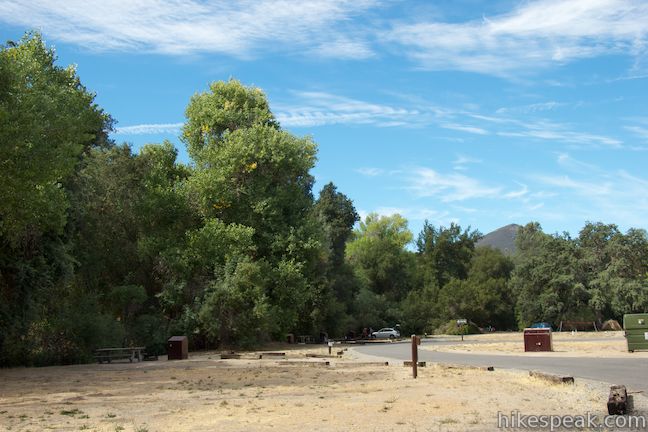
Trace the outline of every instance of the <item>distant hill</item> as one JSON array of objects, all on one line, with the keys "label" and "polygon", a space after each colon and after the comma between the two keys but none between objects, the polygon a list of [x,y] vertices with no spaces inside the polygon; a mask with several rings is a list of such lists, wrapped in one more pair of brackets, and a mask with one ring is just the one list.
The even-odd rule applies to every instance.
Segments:
[{"label": "distant hill", "polygon": [[511,224],[500,228],[485,235],[481,240],[477,242],[476,246],[489,246],[499,250],[508,255],[514,254],[516,250],[515,245],[515,240],[517,233],[521,226],[516,224]]}]

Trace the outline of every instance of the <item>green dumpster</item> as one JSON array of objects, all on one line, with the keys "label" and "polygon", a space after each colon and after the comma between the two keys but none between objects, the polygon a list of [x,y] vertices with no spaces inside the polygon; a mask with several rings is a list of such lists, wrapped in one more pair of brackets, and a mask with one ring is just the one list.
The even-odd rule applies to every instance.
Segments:
[{"label": "green dumpster", "polygon": [[648,350],[648,313],[641,314],[628,314],[624,315],[623,324],[627,341],[628,351],[633,352],[637,350]]}]

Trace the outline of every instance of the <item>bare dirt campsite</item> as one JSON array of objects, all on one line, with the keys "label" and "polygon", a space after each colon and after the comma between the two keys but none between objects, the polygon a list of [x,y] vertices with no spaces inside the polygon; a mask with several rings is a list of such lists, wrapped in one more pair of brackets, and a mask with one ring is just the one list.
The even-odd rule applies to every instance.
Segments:
[{"label": "bare dirt campsite", "polygon": [[551,384],[520,372],[441,367],[429,364],[419,370],[419,379],[412,379],[410,370],[399,362],[384,366],[357,355],[350,349],[339,358],[313,358],[306,355],[324,355],[326,348],[288,350],[285,358],[259,358],[258,353],[246,353],[239,359],[221,359],[219,353],[192,354],[189,360],[167,361],[163,356],[157,362],[97,364],[35,368],[0,369],[0,430],[5,431],[192,431],[302,431],[306,429],[314,431],[472,431],[496,430],[497,411],[508,413],[514,410],[530,413],[567,414],[591,412],[604,415],[608,386],[579,380],[573,385]]}]

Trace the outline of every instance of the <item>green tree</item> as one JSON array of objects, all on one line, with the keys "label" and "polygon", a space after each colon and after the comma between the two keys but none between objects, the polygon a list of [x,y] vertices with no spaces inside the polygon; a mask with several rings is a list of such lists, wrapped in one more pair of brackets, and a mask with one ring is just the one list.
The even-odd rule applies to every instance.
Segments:
[{"label": "green tree", "polygon": [[398,214],[387,216],[380,216],[375,213],[370,213],[354,232],[352,240],[347,244],[347,258],[358,276],[369,290],[375,294],[384,295],[389,301],[400,301],[411,288],[414,260],[413,254],[405,248],[412,241],[412,235],[407,226],[407,220]]},{"label": "green tree", "polygon": [[270,306],[264,292],[267,285],[267,266],[247,260],[237,261],[230,261],[226,267],[224,277],[213,282],[207,291],[199,312],[199,319],[204,330],[208,336],[224,344],[228,345],[234,341],[239,345],[250,346],[266,335],[268,331],[267,325],[270,321]]},{"label": "green tree", "polygon": [[3,173],[3,180],[0,185],[0,234],[15,243],[26,236],[36,237],[45,232],[61,233],[66,221],[66,211],[68,204],[65,188],[66,181],[72,175],[81,153],[91,146],[104,142],[113,121],[94,102],[94,96],[81,83],[73,66],[65,68],[55,65],[56,57],[54,50],[46,47],[38,33],[32,33],[24,36],[21,42],[9,44],[0,48],[0,166]]},{"label": "green tree", "polygon": [[182,137],[192,158],[199,163],[203,162],[201,156],[204,149],[214,147],[223,141],[225,134],[241,128],[247,128],[257,125],[265,125],[278,129],[278,124],[270,110],[266,97],[260,89],[253,87],[246,87],[236,80],[232,79],[227,82],[220,81],[211,83],[209,92],[198,93],[193,96],[186,110],[187,121],[183,128]]},{"label": "green tree", "polygon": [[[194,96],[186,111],[188,119],[184,137],[196,164],[187,182],[187,198],[206,224],[217,224],[224,227],[239,227],[246,230],[254,250],[242,255],[264,269],[263,289],[264,301],[270,313],[264,316],[267,321],[259,328],[277,337],[313,321],[309,309],[317,299],[321,276],[317,273],[322,247],[322,236],[313,217],[312,177],[309,172],[316,160],[316,146],[310,138],[301,138],[280,130],[269,109],[262,91],[231,81],[212,84],[209,92]],[[184,276],[171,282],[164,291],[165,304],[173,304],[182,309],[181,316],[194,317],[206,292],[219,284],[225,274],[216,272],[208,273],[195,268],[181,271]],[[200,263],[204,256],[208,262],[227,267],[230,260],[240,261],[236,254],[215,261],[207,251],[201,251],[193,260]],[[227,246],[222,239],[213,238],[213,243]],[[197,320],[204,321],[207,312],[200,312]],[[184,322],[193,323],[196,319],[182,318]],[[176,298],[179,293],[185,298],[178,302]]]},{"label": "green tree", "polygon": [[[190,180],[191,198],[203,217],[220,219],[227,223],[237,223],[254,228],[259,255],[279,257],[288,251],[288,246],[300,249],[309,246],[299,240],[306,216],[312,206],[312,189],[313,179],[309,172],[315,163],[316,145],[308,138],[299,138],[271,127],[256,125],[248,128],[241,128],[229,134],[218,147],[206,149],[202,157],[208,164],[196,169]],[[295,250],[298,256],[302,251]]]},{"label": "green tree", "polygon": [[90,343],[89,329],[97,329],[93,336],[100,337],[96,324],[103,321],[96,297],[87,294],[74,277],[75,258],[65,231],[69,201],[68,184],[73,175],[82,154],[92,148],[106,145],[112,121],[94,102],[94,95],[85,89],[72,66],[65,68],[56,65],[55,52],[45,46],[39,34],[27,34],[19,43],[9,43],[0,49],[0,165],[4,178],[0,186],[0,333],[0,366],[12,364],[45,364],[49,362],[73,362],[82,358]]},{"label": "green tree", "polygon": [[460,226],[452,222],[448,228],[442,226],[437,229],[426,220],[416,243],[420,263],[426,284],[441,288],[453,278],[458,279],[463,279],[467,277],[476,242],[482,237],[478,231],[470,231],[470,227],[462,231]]},{"label": "green tree", "polygon": [[613,315],[621,320],[623,314],[644,312],[648,310],[648,236],[645,230],[639,229],[629,229],[626,233],[615,236],[608,242],[608,251],[610,258],[609,266],[598,274],[600,279],[608,279],[612,295],[611,296],[610,308]]},{"label": "green tree", "polygon": [[527,326],[536,321],[548,321],[556,324],[562,320],[571,320],[577,314],[582,314],[583,308],[587,306],[590,297],[578,271],[578,252],[575,242],[566,234],[553,236],[545,234],[538,223],[530,223],[518,231],[516,240],[517,252],[515,259],[515,268],[510,279],[510,287],[517,299],[516,308],[518,323],[521,328]]},{"label": "green tree", "polygon": [[319,288],[313,297],[312,310],[313,323],[317,331],[325,328],[330,335],[342,336],[354,325],[351,313],[354,298],[358,291],[359,285],[352,268],[345,260],[346,245],[353,233],[353,226],[359,218],[351,200],[345,195],[339,192],[332,182],[323,187],[315,204],[313,211],[314,220],[322,233],[322,250],[318,266],[313,271],[320,276]]},{"label": "green tree", "polygon": [[444,320],[462,318],[466,318],[484,327],[489,325],[502,329],[509,329],[515,327],[514,310],[514,299],[509,290],[508,283],[513,266],[512,261],[497,250],[490,248],[477,248],[471,262],[471,266],[466,280],[453,279],[445,286],[441,292],[439,300]]},{"label": "green tree", "polygon": [[344,261],[346,244],[353,232],[353,227],[359,218],[352,201],[345,195],[337,191],[337,187],[332,183],[329,183],[321,190],[314,210],[318,219],[322,224],[326,234],[330,251],[330,258],[334,266],[340,266]]},{"label": "green tree", "polygon": [[134,284],[139,285],[138,258],[137,244],[140,218],[138,211],[143,195],[141,162],[128,145],[91,149],[82,159],[76,176],[71,183],[70,192],[71,203],[69,231],[74,245],[73,254],[78,262],[76,275],[89,291],[104,295],[110,291],[111,287]]}]

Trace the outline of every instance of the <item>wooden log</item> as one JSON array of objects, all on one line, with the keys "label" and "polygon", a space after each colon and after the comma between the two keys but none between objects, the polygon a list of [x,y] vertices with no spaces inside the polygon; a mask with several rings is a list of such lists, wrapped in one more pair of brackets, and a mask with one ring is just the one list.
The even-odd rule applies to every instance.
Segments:
[{"label": "wooden log", "polygon": [[529,371],[529,376],[537,378],[557,384],[574,384],[574,378],[569,376],[562,376],[534,371]]},{"label": "wooden log", "polygon": [[455,364],[437,363],[437,366],[446,369],[472,370],[494,371],[494,367],[492,366],[479,366],[467,365]]},{"label": "wooden log", "polygon": [[311,366],[329,366],[330,362],[329,361],[321,362],[299,361],[280,361],[279,364],[282,365],[290,365]]},{"label": "wooden log", "polygon": [[[411,367],[413,366],[413,362],[411,361],[404,361],[404,362],[403,366],[407,367]],[[416,363],[418,367],[426,367],[426,362],[422,361],[420,361]]]},{"label": "wooden log", "polygon": [[338,367],[352,367],[373,366],[389,366],[389,362],[385,361],[387,362],[354,362],[336,363],[335,366]]},{"label": "wooden log", "polygon": [[265,357],[285,357],[287,353],[283,352],[265,352],[267,353],[262,353],[259,355],[259,359],[263,359],[265,355]]},{"label": "wooden log", "polygon": [[627,388],[623,385],[613,385],[610,389],[609,400],[608,398],[607,406],[609,415],[625,415],[627,412]]},{"label": "wooden log", "polygon": [[318,354],[308,353],[307,352],[306,357],[313,358],[338,358],[338,356],[334,355],[322,354]]},{"label": "wooden log", "polygon": [[222,359],[240,359],[241,357],[241,355],[239,354],[221,354],[220,357]]}]

